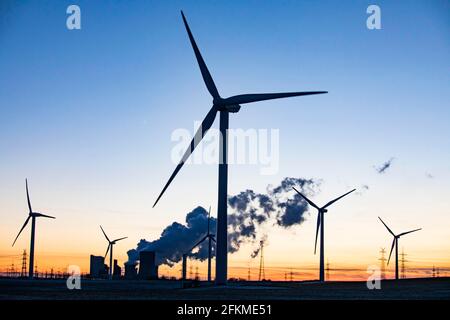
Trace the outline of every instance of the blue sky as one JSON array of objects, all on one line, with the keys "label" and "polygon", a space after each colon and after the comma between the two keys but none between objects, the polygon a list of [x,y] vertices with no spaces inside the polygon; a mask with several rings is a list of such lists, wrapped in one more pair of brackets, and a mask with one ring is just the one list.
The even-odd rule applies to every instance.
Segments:
[{"label": "blue sky", "polygon": [[[260,176],[258,166],[230,166],[229,194],[248,188],[263,192],[268,184],[276,184],[285,176],[318,178],[323,180],[321,196],[325,200],[353,186],[370,185],[369,193],[357,199],[349,215],[364,211],[370,219],[382,212],[403,221],[397,208],[406,208],[419,219],[426,207],[438,212],[450,209],[448,201],[441,200],[450,191],[450,115],[449,100],[450,7],[447,1],[199,1],[7,1],[2,2],[0,40],[0,187],[1,217],[8,231],[2,233],[2,247],[11,238],[25,216],[24,178],[28,176],[35,201],[55,215],[63,216],[59,226],[74,237],[77,221],[86,221],[83,231],[89,237],[96,237],[99,222],[110,226],[111,230],[132,234],[127,245],[131,248],[140,237],[154,237],[172,220],[184,220],[184,215],[198,205],[208,206],[216,204],[217,166],[185,166],[155,209],[150,208],[174,167],[169,154],[174,144],[169,137],[176,128],[192,129],[195,121],[202,120],[211,106],[211,99],[203,83],[179,13],[182,8],[222,96],[252,92],[329,90],[327,95],[279,100],[246,105],[229,119],[231,128],[280,129],[280,171],[274,176]],[[74,3],[81,7],[82,30],[69,31],[65,27],[67,6]],[[383,30],[368,30],[366,8],[373,2],[381,7]],[[373,167],[395,156],[391,170],[384,176],[377,175]],[[413,204],[410,197],[424,193],[428,195],[426,203]],[[387,197],[385,205],[379,205],[381,197]]]}]

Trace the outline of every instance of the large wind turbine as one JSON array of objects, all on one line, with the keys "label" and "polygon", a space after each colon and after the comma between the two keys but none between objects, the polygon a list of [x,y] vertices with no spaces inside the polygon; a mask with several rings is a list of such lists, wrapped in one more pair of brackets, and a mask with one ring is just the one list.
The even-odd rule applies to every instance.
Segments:
[{"label": "large wind turbine", "polygon": [[190,252],[208,238],[208,282],[211,282],[211,268],[212,248],[212,241],[216,242],[214,235],[210,233],[210,213],[211,207],[209,208],[208,217],[207,234],[191,248]]},{"label": "large wind turbine", "polygon": [[312,206],[318,210],[317,223],[316,231],[315,242],[314,254],[316,254],[317,241],[318,237],[319,229],[320,226],[320,274],[319,272],[320,277],[320,281],[325,281],[325,276],[324,253],[324,214],[329,210],[325,209],[332,204],[340,199],[356,190],[354,189],[329,202],[322,207],[319,207],[309,199],[301,193],[294,187],[292,188],[304,199]]},{"label": "large wind turbine", "polygon": [[238,95],[226,98],[222,98],[219,94],[211,75],[203,59],[183,13],[181,12],[184,24],[197,60],[203,79],[207,88],[213,99],[213,106],[207,114],[185,153],[156,200],[153,206],[154,207],[196,147],[213,124],[217,114],[220,112],[220,144],[221,148],[219,154],[219,174],[218,197],[217,232],[216,261],[216,284],[222,285],[227,283],[227,251],[228,247],[227,238],[227,181],[228,177],[227,156],[227,139],[229,124],[229,113],[237,113],[240,109],[242,104],[266,100],[308,95],[327,93],[326,91],[293,92],[279,93],[247,94]]},{"label": "large wind turbine", "polygon": [[109,278],[112,279],[112,273],[113,263],[112,265],[113,257],[113,245],[117,242],[121,240],[125,239],[128,237],[119,238],[112,241],[109,239],[102,227],[101,225],[100,227],[104,235],[108,242],[108,245],[107,250],[105,254],[105,259],[107,255],[109,250],[110,250],[110,257],[109,274]]},{"label": "large wind turbine", "polygon": [[32,221],[31,228],[30,253],[29,270],[29,278],[32,279],[34,275],[34,257],[35,235],[35,219],[38,217],[42,217],[55,219],[55,217],[36,212],[33,212],[29,195],[27,179],[26,180],[26,187],[27,199],[29,211],[28,217],[19,232],[14,241],[12,245],[13,246],[21,233],[26,226],[30,219],[30,217]]},{"label": "large wind turbine", "polygon": [[398,239],[402,236],[407,234],[410,233],[421,230],[421,228],[401,233],[397,235],[393,233],[393,232],[384,222],[380,217],[378,217],[379,219],[383,224],[389,232],[393,236],[393,240],[389,256],[387,265],[389,265],[389,262],[395,245],[395,279],[397,280],[399,279],[398,260]]}]

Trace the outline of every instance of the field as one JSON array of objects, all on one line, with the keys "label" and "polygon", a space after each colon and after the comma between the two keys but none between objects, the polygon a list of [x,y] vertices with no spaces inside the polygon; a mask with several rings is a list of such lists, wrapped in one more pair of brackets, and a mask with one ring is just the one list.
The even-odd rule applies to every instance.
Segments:
[{"label": "field", "polygon": [[68,290],[65,280],[27,280],[2,278],[0,282],[0,300],[109,300],[113,299],[122,300],[250,300],[267,300],[271,299],[284,300],[316,300],[327,299],[337,300],[406,299],[446,299],[450,299],[450,278],[404,279],[399,281],[387,280],[382,281],[380,290],[368,290],[365,282],[330,282],[324,283],[308,282],[232,282],[224,287],[217,287],[209,286],[205,283],[200,283],[199,287],[182,289],[180,281],[159,280],[153,281],[95,280],[82,280],[80,290]]}]

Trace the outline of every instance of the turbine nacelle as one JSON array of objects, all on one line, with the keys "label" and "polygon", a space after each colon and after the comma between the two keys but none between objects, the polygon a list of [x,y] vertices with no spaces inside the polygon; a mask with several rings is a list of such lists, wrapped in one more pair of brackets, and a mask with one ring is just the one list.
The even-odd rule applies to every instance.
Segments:
[{"label": "turbine nacelle", "polygon": [[235,103],[231,103],[227,102],[227,99],[223,99],[223,98],[218,97],[213,99],[213,106],[219,111],[227,111],[232,113],[236,113],[240,110],[241,106],[239,104]]},{"label": "turbine nacelle", "polygon": [[235,105],[228,105],[224,107],[225,110],[231,113],[236,113],[240,110],[241,106],[238,104],[233,104]]}]

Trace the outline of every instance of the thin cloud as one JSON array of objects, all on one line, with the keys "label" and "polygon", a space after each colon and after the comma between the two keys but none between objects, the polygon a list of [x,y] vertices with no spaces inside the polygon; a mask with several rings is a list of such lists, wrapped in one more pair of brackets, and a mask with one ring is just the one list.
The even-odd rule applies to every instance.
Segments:
[{"label": "thin cloud", "polygon": [[394,159],[392,156],[392,158],[385,162],[380,166],[376,166],[375,169],[379,174],[384,174],[392,165]]}]

